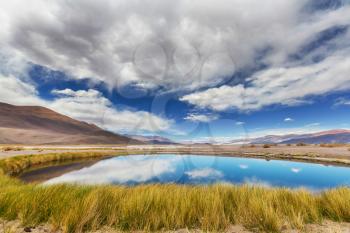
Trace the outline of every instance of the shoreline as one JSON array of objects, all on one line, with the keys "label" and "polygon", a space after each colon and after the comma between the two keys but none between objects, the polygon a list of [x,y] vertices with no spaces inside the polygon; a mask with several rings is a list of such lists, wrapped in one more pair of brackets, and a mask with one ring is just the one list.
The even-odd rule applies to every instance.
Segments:
[{"label": "shoreline", "polygon": [[[334,154],[325,155],[324,148],[320,147],[312,147],[313,150],[317,149],[323,152],[319,154],[308,152],[309,148],[293,148],[285,146],[277,146],[266,150],[261,147],[252,147],[210,146],[178,146],[171,145],[167,146],[121,146],[113,147],[101,146],[101,148],[96,148],[96,146],[65,147],[61,148],[53,147],[41,148],[36,150],[25,148],[19,151],[0,152],[0,165],[7,161],[5,164],[15,161],[26,160],[32,157],[38,158],[36,162],[30,162],[26,161],[22,165],[4,169],[10,169],[9,174],[15,175],[29,168],[33,168],[37,165],[41,166],[50,163],[60,161],[71,161],[88,158],[105,158],[123,155],[156,154],[160,154],[164,153],[184,155],[184,154],[216,156],[225,157],[247,158],[287,161],[320,164],[328,166],[335,166],[350,167],[350,152],[347,147],[341,148],[345,151],[344,155]],[[292,153],[290,152],[297,149],[304,149],[303,153]],[[287,148],[287,151],[283,153],[279,152]],[[329,147],[325,149],[329,152]],[[338,147],[333,150],[339,150]]]}]

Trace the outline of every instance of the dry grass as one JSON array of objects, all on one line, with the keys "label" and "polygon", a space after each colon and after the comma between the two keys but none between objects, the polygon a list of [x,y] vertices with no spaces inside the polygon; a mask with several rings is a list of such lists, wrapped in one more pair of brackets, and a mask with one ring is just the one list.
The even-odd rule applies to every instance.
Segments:
[{"label": "dry grass", "polygon": [[87,186],[65,185],[42,186],[38,185],[26,185],[14,179],[4,176],[0,176],[0,217],[10,220],[19,219],[26,225],[35,225],[48,222],[57,228],[61,228],[66,232],[80,232],[99,229],[104,226],[108,226],[121,230],[144,230],[148,231],[161,230],[169,230],[183,228],[201,229],[205,231],[220,231],[232,224],[242,224],[250,229],[254,229],[260,232],[279,232],[285,223],[294,228],[302,228],[304,224],[318,222],[327,219],[335,221],[350,221],[350,188],[341,188],[318,194],[312,194],[304,190],[293,191],[286,189],[271,189],[260,187],[222,185],[204,186],[156,185],[143,185],[134,187],[114,186]]},{"label": "dry grass", "polygon": [[331,143],[327,144],[323,143],[319,145],[321,146],[320,147],[332,148],[339,147],[343,147],[347,146],[347,144],[333,143]]},{"label": "dry grass", "polygon": [[[241,224],[248,228],[260,232],[279,232],[284,225],[288,225],[293,228],[301,228],[307,223],[318,223],[325,219],[350,222],[350,188],[340,188],[317,194],[311,193],[305,190],[292,190],[281,188],[271,188],[244,186],[221,185],[201,186],[173,185],[144,185],[132,187],[118,186],[96,186],[58,185],[46,186],[30,184],[24,184],[18,180],[0,173],[0,217],[9,220],[20,219],[23,224],[33,226],[43,223],[49,223],[67,233],[84,232],[90,230],[96,230],[106,226],[121,230],[131,231],[136,230],[152,231],[157,230],[171,230],[183,228],[198,229],[217,232],[226,228],[232,224]],[[92,153],[69,153],[23,156],[0,160],[0,168],[7,174],[15,174],[30,166],[55,161],[107,156],[111,153]],[[121,155],[126,154],[125,151],[115,153]]]},{"label": "dry grass", "polygon": [[11,151],[21,151],[25,149],[23,147],[13,146],[7,146],[0,148],[3,149],[1,150],[6,152]]},{"label": "dry grass", "polygon": [[105,157],[118,156],[130,154],[142,153],[142,151],[136,151],[116,150],[113,152],[109,151],[91,152],[70,152],[58,153],[38,154],[12,157],[0,160],[0,174],[2,172],[6,174],[11,176],[16,175],[20,173],[24,170],[34,166],[42,165],[47,163],[56,162],[71,161],[76,160],[96,158],[101,158]]},{"label": "dry grass", "polygon": [[307,144],[302,142],[298,143],[297,142],[296,146],[307,146]]}]

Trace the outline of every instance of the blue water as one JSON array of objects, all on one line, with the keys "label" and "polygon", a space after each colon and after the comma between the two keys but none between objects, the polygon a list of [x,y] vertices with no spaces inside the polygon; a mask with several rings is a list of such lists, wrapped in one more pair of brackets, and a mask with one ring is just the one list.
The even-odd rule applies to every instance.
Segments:
[{"label": "blue water", "polygon": [[350,167],[327,166],[319,164],[285,161],[267,161],[262,159],[242,158],[211,156],[187,155],[161,154],[163,155],[136,155],[117,157],[101,161],[89,167],[74,171],[52,179],[46,182],[47,184],[58,183],[104,184],[117,184],[132,185],[152,183],[204,184],[222,183],[243,184],[260,185],[270,187],[276,186],[294,188],[304,187],[316,191],[341,186],[350,186]]}]

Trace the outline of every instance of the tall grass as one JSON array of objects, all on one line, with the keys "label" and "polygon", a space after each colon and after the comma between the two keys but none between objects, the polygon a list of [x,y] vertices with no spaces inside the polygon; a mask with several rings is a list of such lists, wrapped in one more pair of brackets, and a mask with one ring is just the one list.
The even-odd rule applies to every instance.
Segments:
[{"label": "tall grass", "polygon": [[116,186],[95,186],[57,185],[47,186],[22,184],[19,180],[0,175],[0,217],[10,220],[19,219],[26,225],[35,225],[48,222],[57,228],[61,228],[65,232],[81,232],[98,229],[104,226],[109,226],[121,230],[166,230],[177,229],[186,227],[208,231],[216,231],[223,230],[231,224],[242,224],[248,228],[268,232],[278,232],[285,223],[293,228],[302,228],[305,223],[313,223],[328,219],[336,221],[350,221],[350,188],[340,188],[317,194],[313,194],[304,190],[272,189],[260,187],[223,185],[201,186],[159,185],[144,185],[132,187]]},{"label": "tall grass", "polygon": [[103,152],[105,151],[99,152],[73,152],[55,153],[41,154],[37,154],[22,156],[17,156],[4,159],[0,159],[0,175],[1,171],[6,174],[11,176],[16,175],[20,173],[24,170],[30,168],[30,167],[53,162],[58,162],[78,160],[85,159],[99,158],[115,156],[126,155],[130,153],[143,153],[139,151],[132,152],[131,151],[122,150],[120,151],[115,151],[113,152],[109,151]]},{"label": "tall grass", "polygon": [[[150,231],[161,230],[170,230],[182,228],[201,229],[205,231],[218,231],[223,230],[232,224],[241,224],[250,229],[254,229],[259,232],[279,232],[283,226],[301,229],[305,223],[318,223],[325,219],[350,222],[350,188],[339,188],[315,194],[304,190],[292,190],[281,188],[272,188],[225,185],[196,186],[184,185],[144,185],[131,187],[121,186],[107,186],[53,185],[24,184],[20,181],[0,173],[0,217],[9,220],[20,219],[24,225],[34,226],[43,223],[49,223],[67,233],[80,232],[99,229],[106,226],[125,231],[142,230]],[[30,165],[43,163],[53,159],[59,160],[74,159],[69,156],[104,156],[108,154],[81,154],[68,153],[18,157],[0,161],[1,168],[6,172],[12,174]]]}]

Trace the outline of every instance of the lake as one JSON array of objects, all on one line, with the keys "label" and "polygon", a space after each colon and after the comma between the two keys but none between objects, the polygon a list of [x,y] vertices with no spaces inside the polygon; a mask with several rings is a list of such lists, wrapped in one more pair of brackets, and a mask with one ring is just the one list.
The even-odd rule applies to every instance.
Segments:
[{"label": "lake", "polygon": [[[298,162],[273,160],[269,161],[262,159],[245,158],[212,156],[162,154],[160,155],[135,155],[115,157],[95,162],[76,169],[46,180],[44,184],[70,183],[89,184],[112,184],[131,185],[155,183],[200,184],[226,183],[235,184],[242,184],[259,185],[269,187],[282,187],[297,188],[304,187],[314,191],[343,186],[350,186],[350,167],[332,166],[317,164]],[[39,169],[21,175],[23,179],[29,174],[35,172],[39,174],[44,172]],[[50,169],[44,168],[46,173],[50,173]],[[51,169],[57,173],[56,169]]]}]

